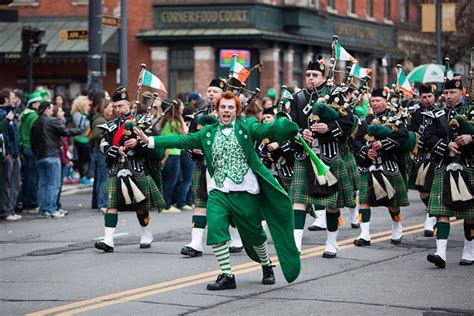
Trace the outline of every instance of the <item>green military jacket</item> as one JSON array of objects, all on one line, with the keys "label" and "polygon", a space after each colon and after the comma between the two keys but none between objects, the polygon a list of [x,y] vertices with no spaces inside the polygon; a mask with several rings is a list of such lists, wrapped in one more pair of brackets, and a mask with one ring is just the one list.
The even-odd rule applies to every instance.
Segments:
[{"label": "green military jacket", "polygon": [[[299,126],[285,118],[277,115],[277,120],[272,123],[259,124],[255,118],[236,118],[235,123],[235,134],[244,152],[248,164],[257,177],[260,188],[259,196],[262,216],[267,222],[285,279],[289,282],[295,281],[300,272],[300,262],[299,253],[294,241],[294,223],[292,203],[287,193],[260,160],[254,148],[255,141],[260,141],[266,138],[274,139],[281,143],[296,135]],[[220,123],[206,125],[198,132],[185,135],[161,136],[154,137],[155,148],[176,148],[189,149],[198,148],[203,150],[209,173],[212,178],[214,172],[212,161],[212,145]],[[255,261],[260,261],[252,246],[243,244],[249,257]]]}]

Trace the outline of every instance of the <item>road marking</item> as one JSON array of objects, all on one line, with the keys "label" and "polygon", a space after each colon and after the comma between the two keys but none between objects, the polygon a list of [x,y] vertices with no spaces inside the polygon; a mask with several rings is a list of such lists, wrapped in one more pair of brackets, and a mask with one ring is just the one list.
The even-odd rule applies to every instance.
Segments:
[{"label": "road marking", "polygon": [[[114,234],[114,237],[119,237],[129,235],[129,233],[125,232],[126,233],[122,233]],[[102,240],[106,237],[104,236],[100,236],[102,237],[98,237],[91,239],[94,240]]]},{"label": "road marking", "polygon": [[[145,297],[213,281],[215,280],[215,276],[221,272],[220,270],[216,270],[207,272],[163,282],[158,283],[143,287],[127,290],[72,303],[51,308],[27,314],[27,316],[41,316],[58,313],[62,316],[73,315],[109,306],[128,302],[140,299]],[[261,269],[260,264],[253,262],[246,263],[237,265],[232,267],[233,273],[238,275],[256,271]],[[301,260],[322,255],[325,245],[319,246],[302,250],[301,256]],[[382,232],[371,234],[371,243],[374,244],[391,239],[391,230]],[[410,235],[424,231],[424,224],[419,224],[411,226],[404,227],[404,236]],[[357,247],[353,243],[354,238],[350,238],[338,242],[340,250]],[[275,265],[279,265],[276,255],[270,259]],[[450,223],[454,225],[462,223],[462,220],[456,220]]]}]

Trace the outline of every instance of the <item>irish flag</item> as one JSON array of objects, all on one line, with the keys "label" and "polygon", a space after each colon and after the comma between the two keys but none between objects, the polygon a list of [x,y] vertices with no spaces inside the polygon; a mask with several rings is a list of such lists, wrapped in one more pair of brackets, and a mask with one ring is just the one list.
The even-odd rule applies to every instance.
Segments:
[{"label": "irish flag", "polygon": [[413,96],[414,92],[406,76],[402,70],[400,70],[400,72],[398,75],[397,81],[397,85],[398,89],[402,90],[404,93],[408,95]]},{"label": "irish flag", "polygon": [[336,60],[353,61],[351,62],[357,63],[357,60],[348,53],[342,46],[339,42],[336,42],[335,45],[334,50],[335,48],[335,56]]},{"label": "irish flag", "polygon": [[145,70],[142,77],[141,82],[144,86],[150,87],[159,90],[163,91],[167,93],[166,87],[165,86],[161,80],[152,73],[147,70]]},{"label": "irish flag", "polygon": [[250,74],[249,70],[246,69],[243,65],[239,63],[237,59],[237,55],[233,55],[233,58],[230,65],[230,76],[235,78],[239,80],[243,84],[247,79]]},{"label": "irish flag", "polygon": [[358,65],[358,63],[354,63],[352,66],[350,73],[350,75],[357,78],[362,79],[368,76],[373,71],[369,68],[363,68]]}]

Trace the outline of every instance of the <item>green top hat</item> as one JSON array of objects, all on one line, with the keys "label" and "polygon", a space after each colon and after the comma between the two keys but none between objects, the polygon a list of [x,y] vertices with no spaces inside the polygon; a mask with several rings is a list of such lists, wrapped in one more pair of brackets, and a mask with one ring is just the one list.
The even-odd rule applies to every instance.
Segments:
[{"label": "green top hat", "polygon": [[43,101],[43,98],[40,92],[41,91],[37,91],[33,92],[28,95],[28,99],[27,106],[30,106],[32,103],[39,102]]}]

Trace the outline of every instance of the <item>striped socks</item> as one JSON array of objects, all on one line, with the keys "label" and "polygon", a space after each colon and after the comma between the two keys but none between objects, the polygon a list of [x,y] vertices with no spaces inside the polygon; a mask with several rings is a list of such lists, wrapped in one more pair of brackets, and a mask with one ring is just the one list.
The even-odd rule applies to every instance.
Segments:
[{"label": "striped socks", "polygon": [[227,243],[220,243],[222,244],[213,245],[211,246],[213,250],[217,260],[220,268],[222,272],[232,278],[232,274],[230,260],[229,249]]},{"label": "striped socks", "polygon": [[267,245],[267,241],[266,241],[261,245],[257,246],[253,246],[253,247],[257,254],[260,260],[262,266],[270,266],[271,264],[271,262],[269,258]]}]

